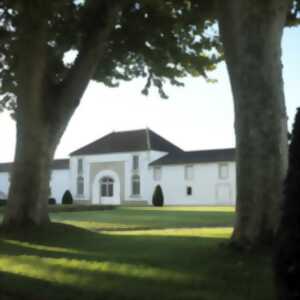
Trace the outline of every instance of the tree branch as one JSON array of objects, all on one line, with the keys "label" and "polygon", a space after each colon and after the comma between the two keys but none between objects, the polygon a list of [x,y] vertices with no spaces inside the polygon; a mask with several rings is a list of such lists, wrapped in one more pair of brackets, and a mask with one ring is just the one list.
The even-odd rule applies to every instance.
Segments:
[{"label": "tree branch", "polygon": [[86,11],[82,21],[82,26],[84,26],[84,32],[80,50],[74,64],[70,70],[67,76],[61,84],[57,91],[54,90],[54,95],[50,96],[49,101],[48,111],[51,110],[49,115],[52,119],[54,139],[58,140],[63,133],[73,113],[80,102],[80,100],[88,84],[94,73],[107,45],[108,38],[114,27],[117,18],[122,6],[128,1],[122,1],[122,5],[116,0],[105,0],[103,1],[95,0],[88,1]]},{"label": "tree branch", "polygon": [[59,97],[60,102],[64,102],[63,106],[71,106],[78,105],[83,94],[89,82],[95,71],[99,61],[105,50],[108,38],[113,28],[119,12],[120,10],[120,6],[116,0],[112,1],[105,1],[91,0],[83,21],[83,26],[85,26],[85,32],[82,43],[82,47],[80,50],[75,62],[61,86]]}]

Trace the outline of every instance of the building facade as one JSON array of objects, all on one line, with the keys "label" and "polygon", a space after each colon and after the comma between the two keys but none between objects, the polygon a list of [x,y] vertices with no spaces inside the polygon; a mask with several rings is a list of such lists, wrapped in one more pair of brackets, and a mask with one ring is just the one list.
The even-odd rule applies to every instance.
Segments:
[{"label": "building facade", "polygon": [[[235,149],[226,149],[191,151],[184,151],[151,130],[139,130],[111,133],[79,149],[70,154],[70,158],[65,160],[55,160],[53,164],[50,185],[51,195],[59,204],[65,191],[70,190],[76,203],[84,204],[141,205],[152,205],[152,196],[156,186],[160,185],[164,193],[164,205],[234,205],[236,197],[236,175],[234,155]],[[0,197],[5,198],[9,188],[9,174],[13,165],[9,164],[0,164]]]}]

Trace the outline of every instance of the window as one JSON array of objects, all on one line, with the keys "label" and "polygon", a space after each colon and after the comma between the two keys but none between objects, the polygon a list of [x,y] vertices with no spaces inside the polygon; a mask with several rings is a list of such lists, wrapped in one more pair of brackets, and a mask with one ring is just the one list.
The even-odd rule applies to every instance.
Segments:
[{"label": "window", "polygon": [[220,163],[219,166],[219,179],[227,179],[229,176],[229,172],[228,163]]},{"label": "window", "polygon": [[193,165],[186,165],[185,168],[185,179],[188,180],[192,180],[194,176],[194,169]]},{"label": "window", "polygon": [[83,172],[83,159],[78,159],[78,165],[77,168],[78,166],[77,172],[78,170],[78,174],[82,174]]},{"label": "window", "polygon": [[138,170],[139,168],[139,156],[138,155],[134,155],[133,158],[133,167],[132,165],[133,169],[134,170]]},{"label": "window", "polygon": [[186,190],[186,194],[189,196],[192,195],[192,187],[190,186],[188,186]]},{"label": "window", "polygon": [[156,182],[157,181],[161,180],[161,167],[154,167],[153,172],[153,178]]},{"label": "window", "polygon": [[84,178],[81,176],[80,175],[77,179],[77,195],[82,196],[84,193]]},{"label": "window", "polygon": [[132,176],[132,195],[136,195],[134,196],[140,195],[140,177],[139,175],[136,175]]},{"label": "window", "polygon": [[114,180],[112,178],[108,177],[103,177],[100,182],[101,190],[101,196],[104,197],[112,197],[114,193]]}]

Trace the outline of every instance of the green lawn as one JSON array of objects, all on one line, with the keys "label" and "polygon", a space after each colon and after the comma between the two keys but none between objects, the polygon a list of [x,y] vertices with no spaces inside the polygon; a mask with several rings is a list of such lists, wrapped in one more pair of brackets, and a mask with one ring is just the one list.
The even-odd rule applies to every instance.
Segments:
[{"label": "green lawn", "polygon": [[157,299],[238,300],[242,299],[269,300],[274,299],[272,292],[271,258],[266,255],[260,254],[245,255],[234,253],[224,245],[231,233],[234,215],[233,209],[229,207],[202,207],[128,208],[124,207],[109,211],[103,211],[56,213],[51,215],[52,220],[58,223],[40,232],[26,232],[17,236],[0,234],[0,292],[18,297],[25,294],[25,299],[132,299]]}]

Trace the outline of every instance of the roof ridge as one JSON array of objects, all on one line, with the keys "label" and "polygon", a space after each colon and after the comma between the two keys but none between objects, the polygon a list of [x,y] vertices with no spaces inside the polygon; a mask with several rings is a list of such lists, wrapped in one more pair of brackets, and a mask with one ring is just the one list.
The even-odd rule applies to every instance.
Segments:
[{"label": "roof ridge", "polygon": [[224,151],[231,150],[229,151],[234,150],[237,148],[235,147],[229,147],[227,148],[215,148],[207,149],[191,150],[187,150],[183,152],[185,153],[200,152],[218,151]]},{"label": "roof ridge", "polygon": [[172,142],[168,139],[161,135],[150,129],[149,128],[149,133],[150,133],[157,138],[161,139],[164,142],[169,144],[175,149],[177,150],[175,151],[180,151],[180,152],[185,151],[178,146]]},{"label": "roof ridge", "polygon": [[151,149],[151,142],[149,129],[150,128],[146,127],[146,141],[147,147],[150,152]]}]

